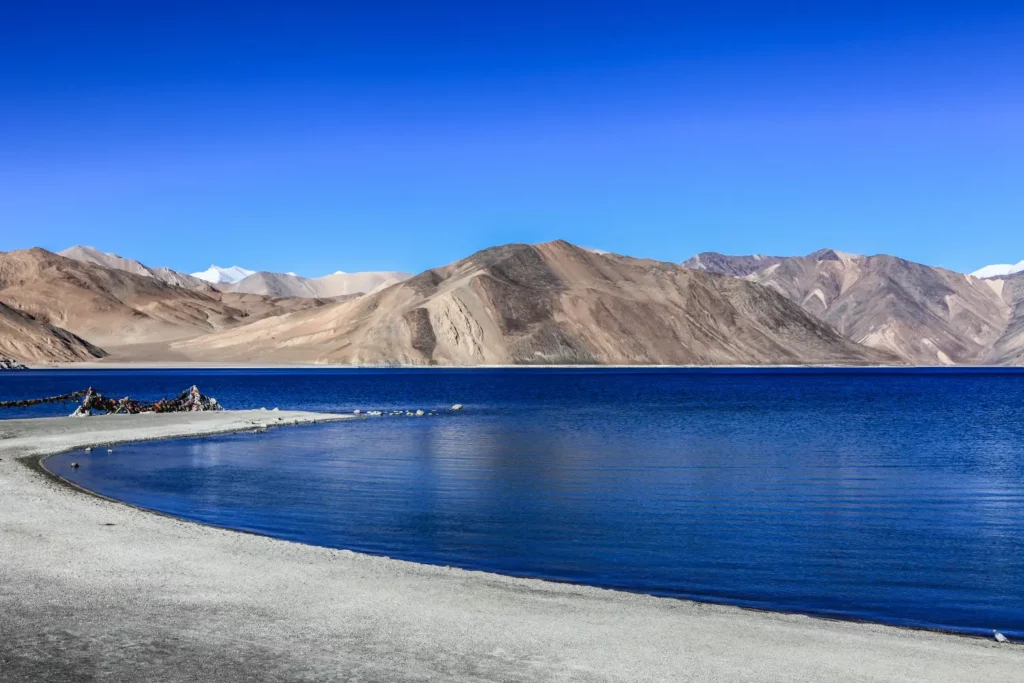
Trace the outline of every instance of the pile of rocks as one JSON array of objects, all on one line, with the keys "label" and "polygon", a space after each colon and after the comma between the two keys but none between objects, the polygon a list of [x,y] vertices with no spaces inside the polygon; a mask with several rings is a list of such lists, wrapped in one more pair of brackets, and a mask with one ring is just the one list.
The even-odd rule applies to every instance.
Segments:
[{"label": "pile of rocks", "polygon": [[[153,402],[137,400],[127,397],[120,399],[111,399],[89,388],[84,392],[78,392],[84,396],[81,405],[71,416],[76,417],[91,416],[95,411],[111,414],[126,414],[215,411],[224,409],[216,399],[201,394],[195,385],[194,385],[177,396]],[[53,397],[59,399],[63,397]]]},{"label": "pile of rocks", "polygon": [[14,359],[1,355],[0,356],[0,370],[24,370],[28,369],[26,366]]}]

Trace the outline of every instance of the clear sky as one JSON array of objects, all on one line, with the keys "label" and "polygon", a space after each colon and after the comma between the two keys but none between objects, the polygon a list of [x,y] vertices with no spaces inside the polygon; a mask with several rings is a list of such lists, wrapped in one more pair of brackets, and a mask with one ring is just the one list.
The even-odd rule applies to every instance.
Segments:
[{"label": "clear sky", "polygon": [[1024,259],[1024,2],[711,2],[443,2],[66,2],[33,1],[0,3],[0,250],[84,244],[188,272],[216,264],[317,275],[339,270],[394,269],[420,271],[498,243],[560,239],[622,253],[678,261],[698,252],[793,254],[828,247],[863,253],[886,253],[961,270]]}]

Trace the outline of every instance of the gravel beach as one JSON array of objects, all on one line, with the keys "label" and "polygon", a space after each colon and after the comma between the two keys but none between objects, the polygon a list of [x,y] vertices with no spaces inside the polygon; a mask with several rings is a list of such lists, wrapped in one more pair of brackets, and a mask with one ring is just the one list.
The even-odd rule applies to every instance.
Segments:
[{"label": "gravel beach", "polygon": [[41,456],[87,445],[236,431],[264,424],[322,421],[349,417],[293,412],[229,411],[215,413],[115,416],[0,421],[0,681],[429,681],[989,681],[1024,681],[1024,646],[938,633],[763,612],[409,563],[221,530],[142,511],[78,491],[29,466]]}]

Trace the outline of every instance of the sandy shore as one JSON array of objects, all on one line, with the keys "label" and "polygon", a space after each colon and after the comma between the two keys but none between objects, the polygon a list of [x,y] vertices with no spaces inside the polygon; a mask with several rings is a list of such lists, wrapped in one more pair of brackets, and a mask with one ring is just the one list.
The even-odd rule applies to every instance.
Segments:
[{"label": "sandy shore", "polygon": [[232,431],[275,416],[290,421],[328,418],[307,413],[242,411],[201,414],[0,421],[0,681],[439,681],[1020,681],[1024,666],[1024,647],[937,633],[768,613],[421,565],[296,544],[210,528],[144,512],[73,490],[15,460],[100,443]]}]

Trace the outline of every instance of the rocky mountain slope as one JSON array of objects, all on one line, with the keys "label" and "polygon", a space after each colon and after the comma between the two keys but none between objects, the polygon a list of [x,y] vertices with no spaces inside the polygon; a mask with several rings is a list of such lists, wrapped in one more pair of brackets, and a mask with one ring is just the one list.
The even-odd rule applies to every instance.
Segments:
[{"label": "rocky mountain slope", "polygon": [[1003,365],[1024,365],[1024,271],[989,282],[998,287],[1000,295],[1009,308],[1008,323],[1000,336],[995,342],[986,358],[986,362]]},{"label": "rocky mountain slope", "polygon": [[35,319],[0,302],[0,359],[5,357],[27,363],[46,362],[68,362],[90,360],[96,360],[107,355],[104,351],[66,330]]},{"label": "rocky mountain slope", "polygon": [[[94,350],[73,349],[73,340],[66,339],[66,352],[76,357],[51,359],[70,360],[95,354],[96,346],[105,350],[136,344],[160,343],[226,329],[266,317],[323,305],[320,299],[277,299],[246,294],[224,293],[208,288],[204,291],[171,285],[151,276],[67,258],[41,249],[0,253],[0,302],[24,320],[30,319],[59,337],[64,330],[88,342]],[[34,360],[33,355],[24,350],[10,353],[20,360]],[[48,343],[53,350],[60,346],[55,338]],[[12,335],[2,334],[7,344],[13,344]],[[15,317],[10,324],[27,325]]]},{"label": "rocky mountain slope", "polygon": [[668,263],[599,254],[560,241],[538,245],[517,244],[488,249],[445,267],[433,269],[368,296],[173,344],[174,350],[193,358],[223,360],[253,358],[349,363],[474,365],[481,364],[689,364],[882,363],[895,361],[894,356],[853,343],[776,292],[742,280],[712,276]]},{"label": "rocky mountain slope", "polygon": [[[998,283],[885,255],[861,256],[825,249],[803,257],[789,257],[747,275],[745,279],[774,289],[835,328],[850,339],[865,345],[895,353],[909,363],[941,365],[991,362],[993,347],[1007,329],[1012,307],[1003,297]],[[726,265],[718,267],[720,272],[743,270],[751,257],[722,257]]]}]

